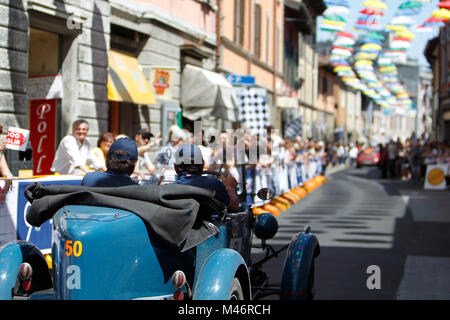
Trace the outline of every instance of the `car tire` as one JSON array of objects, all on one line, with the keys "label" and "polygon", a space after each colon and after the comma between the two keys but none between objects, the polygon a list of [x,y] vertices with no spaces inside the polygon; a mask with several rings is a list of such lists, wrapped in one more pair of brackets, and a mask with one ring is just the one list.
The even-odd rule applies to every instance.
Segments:
[{"label": "car tire", "polygon": [[244,295],[242,287],[238,278],[235,277],[232,282],[232,284],[229,295],[229,300],[244,300]]}]

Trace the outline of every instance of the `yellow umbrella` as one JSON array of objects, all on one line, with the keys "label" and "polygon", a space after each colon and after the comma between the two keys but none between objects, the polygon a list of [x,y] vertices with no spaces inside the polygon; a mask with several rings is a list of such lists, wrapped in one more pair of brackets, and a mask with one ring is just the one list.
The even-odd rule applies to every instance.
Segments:
[{"label": "yellow umbrella", "polygon": [[374,43],[368,43],[363,45],[359,48],[362,50],[381,50],[382,48],[383,47],[379,45]]},{"label": "yellow umbrella", "polygon": [[388,25],[387,24],[386,29],[395,31],[402,32],[408,31],[408,30],[405,26],[401,25]]},{"label": "yellow umbrella", "polygon": [[349,70],[353,69],[349,66],[338,66],[334,68],[333,71],[336,72]]},{"label": "yellow umbrella", "polygon": [[325,19],[324,19],[322,23],[324,25],[329,25],[340,26],[344,26],[345,28],[346,24],[347,23],[340,21],[336,21]]},{"label": "yellow umbrella", "polygon": [[376,94],[375,90],[371,89],[367,89],[369,90],[365,90],[364,93],[367,95],[372,95]]},{"label": "yellow umbrella", "polygon": [[363,6],[371,8],[379,9],[384,10],[388,9],[388,8],[385,3],[381,2],[383,1],[375,0],[370,0],[363,2]]},{"label": "yellow umbrella", "polygon": [[348,77],[344,77],[341,79],[345,82],[351,83],[355,83],[358,81],[354,78]]},{"label": "yellow umbrella", "polygon": [[355,61],[355,66],[371,65],[373,65],[373,61],[369,60],[365,60],[364,59],[360,60],[359,59],[356,63]]},{"label": "yellow umbrella", "polygon": [[443,8],[438,10],[433,11],[432,16],[434,17],[446,19],[450,20],[450,10]]},{"label": "yellow umbrella", "polygon": [[412,32],[408,31],[402,31],[400,32],[396,32],[394,36],[397,37],[399,37],[404,38],[411,39],[415,38],[415,36]]},{"label": "yellow umbrella", "polygon": [[396,71],[396,67],[395,66],[393,67],[381,67],[380,66],[379,71],[383,73],[385,72],[389,72]]},{"label": "yellow umbrella", "polygon": [[361,53],[358,53],[355,57],[355,59],[362,60],[372,60],[376,59],[378,55],[376,54],[363,53],[365,52]]}]

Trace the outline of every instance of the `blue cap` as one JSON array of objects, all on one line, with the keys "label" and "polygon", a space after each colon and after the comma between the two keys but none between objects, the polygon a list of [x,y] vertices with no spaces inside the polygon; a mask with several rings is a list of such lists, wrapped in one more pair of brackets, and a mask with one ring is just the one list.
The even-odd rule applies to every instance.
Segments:
[{"label": "blue cap", "polygon": [[[125,138],[125,137],[117,140],[112,144],[108,152],[112,156],[110,157],[122,160],[137,160],[138,158],[138,151],[136,142],[130,139],[131,138]],[[112,152],[118,151],[120,150],[124,151],[128,153],[128,155],[118,155]]]}]

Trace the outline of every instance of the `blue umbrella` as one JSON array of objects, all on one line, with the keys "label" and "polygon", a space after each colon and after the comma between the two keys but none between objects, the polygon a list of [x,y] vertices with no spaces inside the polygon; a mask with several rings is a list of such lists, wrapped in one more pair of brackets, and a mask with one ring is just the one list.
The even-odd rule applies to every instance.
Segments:
[{"label": "blue umbrella", "polygon": [[324,0],[325,4],[329,7],[330,6],[343,6],[349,8],[350,6],[347,0]]},{"label": "blue umbrella", "polygon": [[374,50],[366,49],[364,50],[359,50],[358,53],[365,53],[374,54],[378,54],[379,52],[379,50]]},{"label": "blue umbrella", "polygon": [[365,38],[360,42],[363,44],[367,44],[369,43],[374,44],[383,45],[383,42],[377,39],[371,38]]},{"label": "blue umbrella", "polygon": [[420,7],[414,7],[416,8],[412,8],[398,9],[396,13],[395,12],[395,16],[409,16],[416,15],[420,13],[421,9]]},{"label": "blue umbrella", "polygon": [[332,59],[331,62],[332,63],[343,65],[349,65],[348,61],[343,59]]}]

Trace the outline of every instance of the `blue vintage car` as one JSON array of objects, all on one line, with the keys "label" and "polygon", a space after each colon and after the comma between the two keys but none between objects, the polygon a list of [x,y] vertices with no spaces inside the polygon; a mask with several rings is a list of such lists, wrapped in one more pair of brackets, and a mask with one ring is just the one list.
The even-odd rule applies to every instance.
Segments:
[{"label": "blue vintage car", "polygon": [[[182,200],[177,199],[179,193],[187,192],[186,186],[162,186],[135,187],[112,188],[106,195],[72,186],[61,195],[51,187],[38,187],[36,193],[48,192],[40,199],[45,199],[46,205],[56,199],[50,206],[58,207],[55,212],[49,214],[49,207],[43,209],[33,202],[31,208],[36,206],[41,219],[53,218],[52,251],[52,265],[50,269],[40,250],[30,242],[14,241],[0,247],[0,299],[107,299],[228,300],[257,299],[274,293],[274,287],[262,269],[263,263],[287,248],[287,254],[283,268],[281,286],[275,290],[281,299],[313,299],[314,260],[319,253],[319,243],[309,228],[297,233],[286,246],[276,251],[264,241],[274,236],[278,227],[276,219],[268,213],[255,215],[245,202],[246,194],[241,193],[241,212],[228,214],[225,210],[200,214],[201,206],[196,205],[204,200],[185,199],[200,188],[191,187]],[[154,202],[143,210],[150,215],[144,217],[140,208],[147,205],[137,194],[142,191],[155,194],[159,192],[165,196],[164,200],[176,207],[175,211],[158,215],[158,211],[168,209]],[[263,240],[255,244],[266,251],[266,256],[259,261],[253,261],[251,254],[253,235]],[[190,220],[181,220],[173,225],[173,221],[181,214],[189,215],[194,209],[199,207],[192,225],[178,225]],[[257,194],[264,199],[270,199],[270,190],[264,188]],[[135,199],[130,200],[116,195],[125,193]],[[89,199],[88,206],[82,203]],[[33,224],[32,216],[27,220]],[[99,198],[92,201],[92,195]]]}]

